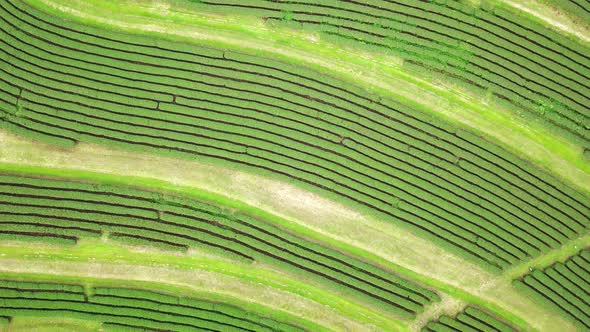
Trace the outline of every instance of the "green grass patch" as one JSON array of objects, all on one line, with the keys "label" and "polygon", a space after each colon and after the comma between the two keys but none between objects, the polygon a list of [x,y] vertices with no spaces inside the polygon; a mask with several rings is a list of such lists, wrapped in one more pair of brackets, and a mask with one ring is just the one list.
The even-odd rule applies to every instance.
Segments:
[{"label": "green grass patch", "polygon": [[28,332],[32,331],[39,332],[70,332],[74,331],[85,332],[95,332],[100,331],[101,323],[94,321],[77,319],[65,317],[46,317],[24,316],[16,316],[18,317],[13,317],[9,325],[5,326],[5,332]]}]

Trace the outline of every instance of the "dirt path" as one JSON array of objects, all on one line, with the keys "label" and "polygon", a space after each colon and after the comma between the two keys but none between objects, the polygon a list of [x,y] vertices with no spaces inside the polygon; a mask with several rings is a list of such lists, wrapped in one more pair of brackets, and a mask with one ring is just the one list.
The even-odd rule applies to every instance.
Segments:
[{"label": "dirt path", "polygon": [[417,316],[416,320],[410,325],[410,330],[417,332],[421,331],[421,328],[426,325],[429,321],[436,320],[443,315],[447,315],[453,317],[457,314],[464,310],[467,305],[464,301],[459,300],[453,297],[447,295],[443,295],[440,302],[433,304],[426,308],[424,312]]},{"label": "dirt path", "polygon": [[587,43],[590,43],[590,28],[587,22],[573,19],[566,14],[562,12],[557,8],[546,5],[534,0],[499,0],[507,5],[515,8],[533,16],[547,25],[554,28],[563,33],[572,35]]},{"label": "dirt path", "polygon": [[521,277],[534,268],[539,269],[543,269],[551,265],[556,262],[563,262],[572,256],[578,253],[581,249],[590,247],[590,231],[588,231],[578,238],[571,241],[559,248],[547,252],[542,255],[522,264],[517,265],[508,270],[503,273],[503,278],[506,280],[510,280]]}]

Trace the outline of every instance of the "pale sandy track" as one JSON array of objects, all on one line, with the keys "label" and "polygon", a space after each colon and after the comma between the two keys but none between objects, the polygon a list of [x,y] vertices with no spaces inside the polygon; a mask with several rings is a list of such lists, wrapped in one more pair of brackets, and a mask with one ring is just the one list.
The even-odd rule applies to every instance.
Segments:
[{"label": "pale sandy track", "polygon": [[587,22],[573,19],[558,9],[538,2],[533,0],[499,0],[507,5],[515,8],[535,17],[546,24],[562,33],[572,35],[586,43],[590,43],[590,28]]}]

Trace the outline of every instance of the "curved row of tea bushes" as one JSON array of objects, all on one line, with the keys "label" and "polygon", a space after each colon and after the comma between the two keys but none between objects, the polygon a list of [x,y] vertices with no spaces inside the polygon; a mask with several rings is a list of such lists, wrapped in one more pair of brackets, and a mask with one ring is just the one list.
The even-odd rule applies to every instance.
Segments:
[{"label": "curved row of tea bushes", "polygon": [[180,157],[219,162],[269,174],[350,203],[383,219],[398,223],[492,270],[498,271],[575,238],[588,227],[590,210],[587,198],[492,143],[417,110],[316,72],[286,63],[236,52],[102,30],[57,19],[17,1],[0,2],[0,110],[0,126],[35,138],[66,145],[82,140]]},{"label": "curved row of tea bushes", "polygon": [[563,263],[559,262],[549,267],[542,270],[535,269],[531,272],[519,279],[514,280],[513,283],[517,288],[547,306],[559,311],[569,317],[575,322],[577,327],[582,331],[590,330],[590,247],[583,250]]},{"label": "curved row of tea bushes", "polygon": [[446,75],[448,79],[484,95],[493,93],[497,100],[511,109],[516,108],[525,112],[529,119],[541,119],[555,129],[587,147],[590,147],[590,100],[586,92],[590,87],[590,51],[586,46],[576,43],[525,17],[484,2],[477,7],[456,1],[387,1],[383,0],[361,1],[352,0],[340,1],[288,0],[233,0],[209,1],[198,1],[199,9],[262,16],[268,21],[286,22],[291,26],[318,31],[332,39],[350,42],[376,49],[388,50],[405,59],[408,67],[430,76]]},{"label": "curved row of tea bushes", "polygon": [[513,332],[517,331],[516,329],[493,316],[474,307],[467,307],[464,311],[458,314],[454,317],[443,315],[436,320],[430,322],[422,328],[422,332],[452,332],[456,331],[465,332]]},{"label": "curved row of tea bushes", "polygon": [[382,269],[336,251],[293,235],[269,223],[238,213],[234,213],[194,200],[121,187],[44,179],[22,176],[0,175],[0,234],[5,232],[31,234],[36,234],[40,237],[65,236],[82,239],[86,234],[106,235],[115,240],[176,250],[185,250],[190,247],[199,247],[245,261],[259,261],[284,270],[296,276],[313,280],[329,287],[338,292],[364,301],[384,310],[409,318],[422,311],[424,306],[439,299],[437,294]]},{"label": "curved row of tea bushes", "polygon": [[168,295],[149,290],[124,288],[92,287],[85,290],[83,285],[31,282],[12,280],[0,280],[0,311],[3,315],[15,317],[23,316],[36,317],[63,317],[97,321],[102,322],[108,331],[137,330],[164,331],[302,331],[305,329],[287,322],[280,322],[228,304],[179,296]]}]

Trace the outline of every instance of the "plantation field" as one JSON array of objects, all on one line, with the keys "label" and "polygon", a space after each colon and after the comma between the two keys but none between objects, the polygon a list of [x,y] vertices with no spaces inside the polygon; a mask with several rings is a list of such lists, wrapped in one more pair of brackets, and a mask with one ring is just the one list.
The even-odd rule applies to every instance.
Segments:
[{"label": "plantation field", "polygon": [[590,331],[590,206],[590,66],[589,21],[590,5],[584,1],[504,0],[461,1],[333,0],[136,0],[2,0],[0,8],[0,331],[179,331],[298,331]]}]

